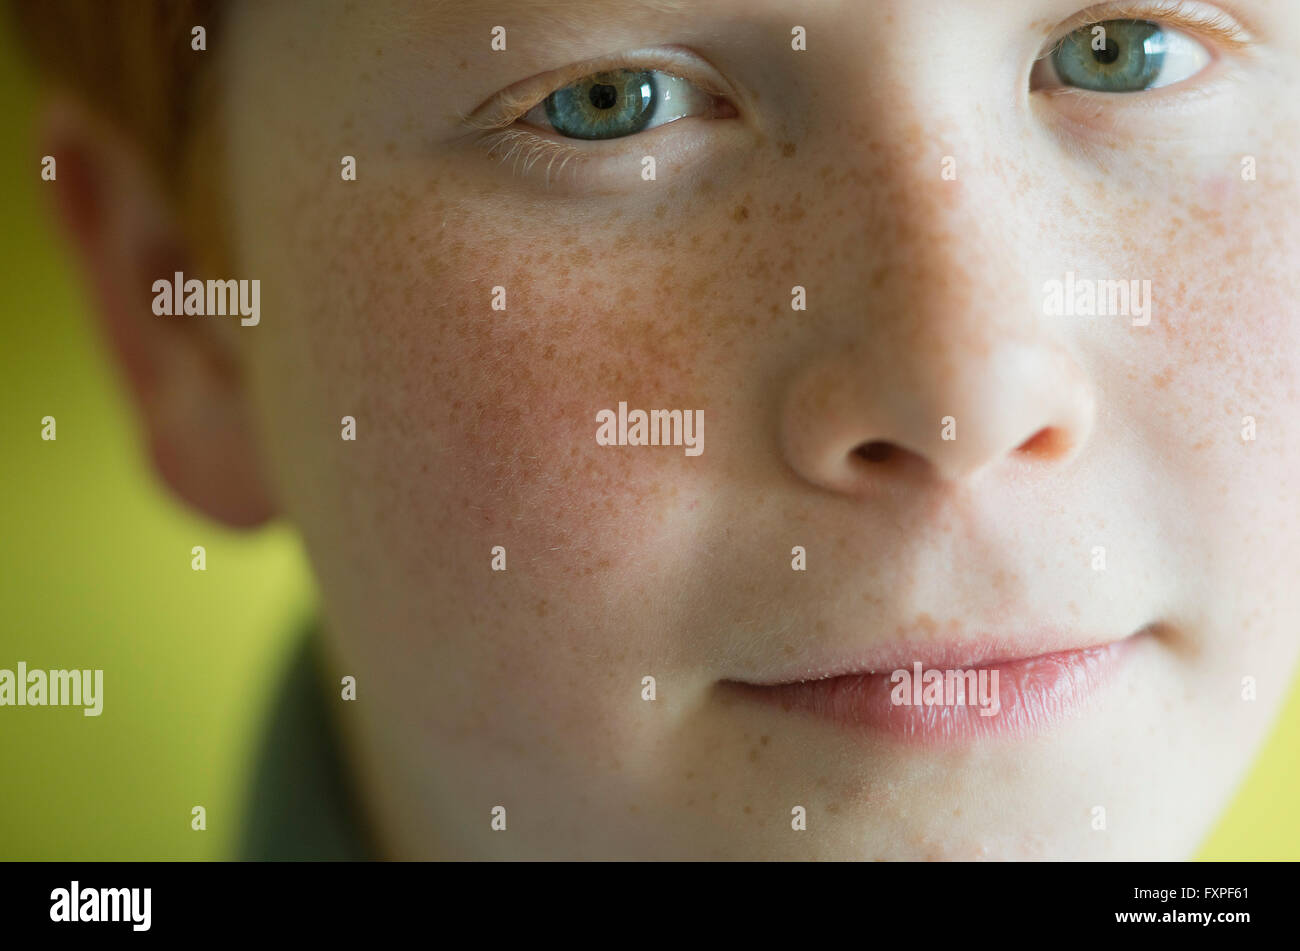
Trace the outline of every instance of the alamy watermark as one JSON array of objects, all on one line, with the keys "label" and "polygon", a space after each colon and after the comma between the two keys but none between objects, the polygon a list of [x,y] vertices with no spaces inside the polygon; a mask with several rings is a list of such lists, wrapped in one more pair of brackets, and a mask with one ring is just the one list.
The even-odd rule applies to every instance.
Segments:
[{"label": "alamy watermark", "polygon": [[596,422],[600,424],[596,433],[596,444],[604,446],[683,446],[686,456],[699,456],[703,451],[703,410],[628,410],[626,401],[620,401],[617,410],[603,409],[596,413]]},{"label": "alamy watermark", "polygon": [[151,888],[82,888],[79,881],[73,880],[68,888],[57,888],[51,891],[50,920],[54,922],[124,922],[132,924],[132,930],[139,932],[151,930]]},{"label": "alamy watermark", "polygon": [[182,272],[175,272],[173,280],[159,279],[151,286],[155,295],[152,307],[154,315],[161,316],[241,316],[241,326],[256,326],[260,321],[260,280],[211,280],[185,279]]},{"label": "alamy watermark", "polygon": [[16,670],[0,669],[0,706],[83,706],[83,716],[100,716],[103,705],[103,670],[28,669],[27,663],[19,661]]},{"label": "alamy watermark", "polygon": [[914,706],[959,705],[978,706],[980,717],[996,716],[1000,711],[999,674],[998,669],[954,669],[942,670],[935,668],[924,670],[921,662],[914,662],[912,672],[902,668],[892,672],[890,679],[892,686],[891,701],[895,706],[906,705]]},{"label": "alamy watermark", "polygon": [[1079,316],[1088,317],[1123,316],[1132,317],[1132,326],[1146,326],[1150,323],[1152,311],[1151,280],[1119,280],[1076,278],[1075,272],[1068,271],[1064,280],[1047,280],[1043,286],[1043,309],[1046,316]]}]

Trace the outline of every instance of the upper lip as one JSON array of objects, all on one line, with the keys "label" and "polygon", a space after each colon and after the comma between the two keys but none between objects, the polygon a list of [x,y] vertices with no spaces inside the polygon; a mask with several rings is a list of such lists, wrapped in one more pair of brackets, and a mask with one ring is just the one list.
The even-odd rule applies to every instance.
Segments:
[{"label": "upper lip", "polygon": [[1015,636],[976,633],[950,640],[906,639],[837,652],[833,658],[824,650],[819,650],[817,656],[773,674],[764,673],[729,679],[757,686],[771,686],[829,679],[837,677],[888,673],[900,669],[910,669],[918,662],[926,669],[958,669],[999,666],[1051,655],[1105,647],[1123,640],[1134,632],[1117,637],[1089,638],[1077,632],[1059,631],[1038,631]]}]

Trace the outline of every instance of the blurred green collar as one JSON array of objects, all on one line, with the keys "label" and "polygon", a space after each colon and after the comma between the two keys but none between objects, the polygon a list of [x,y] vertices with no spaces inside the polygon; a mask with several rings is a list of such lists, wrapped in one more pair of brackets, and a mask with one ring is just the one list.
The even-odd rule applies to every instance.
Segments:
[{"label": "blurred green collar", "polygon": [[264,736],[256,760],[238,859],[250,861],[353,861],[374,859],[367,846],[353,792],[348,781],[327,704],[340,701],[337,695],[327,692],[328,677],[317,631],[311,630],[295,650],[271,708]]}]

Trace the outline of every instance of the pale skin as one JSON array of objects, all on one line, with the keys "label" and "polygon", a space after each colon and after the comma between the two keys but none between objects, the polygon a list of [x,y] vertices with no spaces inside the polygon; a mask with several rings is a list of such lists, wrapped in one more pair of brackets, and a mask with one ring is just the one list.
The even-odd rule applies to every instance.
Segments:
[{"label": "pale skin", "polygon": [[[164,201],[138,155],[66,104],[50,113],[49,148],[82,151],[101,185],[70,179],[64,206],[162,474],[184,499],[219,520],[247,527],[281,515],[299,527],[319,583],[328,647],[363,699],[338,711],[379,854],[397,858],[1181,859],[1193,855],[1243,776],[1290,686],[1300,644],[1300,421],[1296,418],[1300,363],[1300,5],[1282,0],[1197,6],[1232,16],[1250,37],[1244,48],[1201,35],[1215,62],[1178,85],[1121,95],[1032,88],[1033,63],[1080,0],[882,0],[876,2],[559,5],[491,0],[451,15],[434,3],[237,5],[209,52],[221,69],[207,219]],[[1089,644],[1122,638],[1155,624],[1089,713],[1030,739],[923,750],[780,710],[728,701],[720,681],[886,640],[923,642],[970,630],[1065,628]],[[684,118],[623,138],[575,143],[584,156],[556,170],[491,159],[460,118],[525,79],[536,104],[588,59],[673,47],[692,78],[726,89],[730,112]],[[194,277],[261,279],[261,324],[164,321],[150,312],[150,284],[178,262]],[[1041,287],[1066,273],[1152,281],[1152,322],[1044,315]],[[705,451],[596,445],[595,412],[618,404],[704,410]],[[894,447],[883,461],[853,457],[869,441]],[[357,157],[357,181],[340,180],[341,156]],[[357,418],[357,441],[339,439],[342,416]],[[808,831],[791,831],[793,806],[807,809]],[[507,288],[507,310],[491,310],[491,287]],[[507,832],[489,827],[495,805],[508,810]],[[807,571],[790,570],[794,545],[807,549]],[[806,27],[807,51],[791,50],[793,25]],[[508,570],[490,570],[495,545],[507,549]],[[507,50],[490,49],[496,24],[507,26]],[[793,286],[807,289],[807,310],[791,310]],[[1242,700],[1242,678],[1257,679],[1258,700]],[[656,156],[656,180],[642,179],[643,156]]]}]

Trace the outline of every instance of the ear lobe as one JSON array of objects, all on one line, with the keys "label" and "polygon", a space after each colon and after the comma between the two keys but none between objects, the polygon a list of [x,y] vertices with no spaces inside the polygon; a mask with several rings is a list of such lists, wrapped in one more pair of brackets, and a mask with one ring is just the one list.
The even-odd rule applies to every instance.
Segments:
[{"label": "ear lobe", "polygon": [[[127,384],[146,434],[155,470],[178,496],[200,511],[232,527],[249,528],[269,520],[277,510],[262,470],[252,413],[237,354],[205,321],[227,319],[198,316],[156,316],[152,308],[154,282],[163,278],[170,283],[176,271],[192,273],[200,255],[186,239],[175,209],[146,161],[131,146],[74,103],[60,100],[46,112],[42,138],[43,152],[56,157],[57,177],[49,186],[75,256],[87,280],[91,307]],[[215,274],[203,276],[224,279],[234,275]]]}]

